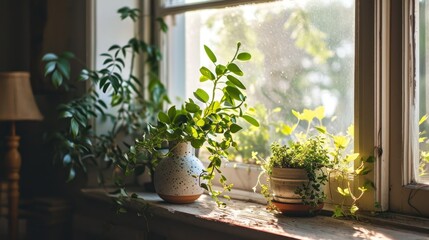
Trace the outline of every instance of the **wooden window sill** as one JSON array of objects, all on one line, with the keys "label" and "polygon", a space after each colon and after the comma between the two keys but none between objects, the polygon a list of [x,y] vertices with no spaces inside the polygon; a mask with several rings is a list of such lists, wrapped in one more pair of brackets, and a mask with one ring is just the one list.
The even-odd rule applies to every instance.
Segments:
[{"label": "wooden window sill", "polygon": [[[351,239],[427,239],[428,235],[427,233],[395,228],[390,225],[388,226],[360,221],[335,219],[327,216],[319,216],[306,218],[288,217],[281,215],[274,215],[265,211],[265,206],[257,203],[252,203],[239,200],[230,200],[226,208],[217,208],[209,196],[203,195],[199,200],[192,204],[176,205],[163,202],[155,193],[136,193],[145,199],[148,204],[147,212],[150,217],[146,217],[149,225],[152,217],[167,221],[174,220],[191,229],[197,228],[208,232],[212,231],[214,237],[216,233],[227,236],[231,239]],[[109,197],[104,190],[98,189],[85,189],[81,191],[85,197],[93,200],[110,201]],[[136,203],[132,208],[139,208],[144,204]],[[166,225],[159,229],[169,229]],[[159,235],[168,234],[160,232]],[[171,239],[167,237],[164,239]]]}]

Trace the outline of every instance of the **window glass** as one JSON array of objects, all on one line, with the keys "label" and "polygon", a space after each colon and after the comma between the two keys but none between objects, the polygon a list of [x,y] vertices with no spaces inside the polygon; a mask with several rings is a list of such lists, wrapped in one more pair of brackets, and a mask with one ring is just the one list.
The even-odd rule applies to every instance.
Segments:
[{"label": "window glass", "polygon": [[429,77],[428,73],[429,67],[429,0],[420,0],[419,3],[418,12],[416,21],[418,22],[416,30],[418,46],[416,49],[418,51],[417,56],[417,70],[418,68],[417,77],[418,81],[419,111],[420,120],[419,125],[420,158],[415,163],[415,167],[417,174],[416,180],[420,183],[429,184],[429,142],[428,138],[429,128],[429,122],[427,118],[429,111]]},{"label": "window glass", "polygon": [[290,110],[314,109],[319,106],[324,106],[326,117],[323,124],[333,133],[346,132],[348,127],[354,122],[354,47],[355,11],[354,0],[287,0],[264,3],[250,4],[218,9],[199,10],[167,17],[170,27],[167,46],[168,50],[168,74],[170,95],[183,99],[193,96],[193,91],[198,87],[204,89],[207,82],[199,83],[199,67],[212,65],[204,53],[203,45],[209,46],[218,56],[219,62],[226,63],[233,54],[238,41],[242,42],[243,50],[252,53],[252,60],[240,66],[245,74],[241,79],[246,85],[249,105],[255,107],[254,115],[260,120],[261,128],[251,128],[238,132],[240,152],[233,152],[233,159],[246,162],[254,150],[262,157],[269,156],[269,145],[274,141],[280,141],[285,138],[280,122],[294,123],[295,119]]}]

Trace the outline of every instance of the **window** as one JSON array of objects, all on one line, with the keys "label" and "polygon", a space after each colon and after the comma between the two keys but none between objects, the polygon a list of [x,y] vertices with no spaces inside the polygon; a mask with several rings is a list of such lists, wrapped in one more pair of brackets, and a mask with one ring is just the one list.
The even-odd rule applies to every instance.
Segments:
[{"label": "window", "polygon": [[[233,46],[238,39],[248,51],[252,50],[255,64],[244,71],[248,78],[248,89],[249,99],[260,99],[266,109],[278,115],[277,120],[285,120],[286,113],[292,109],[311,108],[320,105],[325,106],[328,119],[337,116],[337,121],[333,126],[340,130],[354,121],[355,127],[355,151],[367,156],[374,154],[377,158],[373,172],[367,177],[375,183],[376,191],[366,194],[360,205],[360,209],[375,210],[374,203],[380,203],[381,209],[416,215],[429,216],[429,209],[424,199],[429,199],[428,178],[422,171],[429,171],[428,164],[420,159],[429,148],[423,143],[419,144],[419,132],[429,132],[427,121],[419,126],[419,119],[426,114],[426,89],[428,62],[428,0],[388,1],[381,0],[371,1],[360,0],[348,1],[325,0],[321,1],[249,1],[243,0],[219,1],[170,1],[157,9],[158,16],[164,16],[170,26],[168,36],[162,40],[166,55],[164,78],[168,80],[168,88],[182,100],[191,94],[189,84],[199,84],[188,80],[198,79],[198,67],[206,61],[201,46],[205,43],[221,54],[226,52],[225,47]],[[308,18],[307,27],[315,28],[321,44],[317,49],[323,51],[322,58],[300,46],[292,36],[296,26],[287,23],[293,13]],[[302,80],[301,84],[307,84],[294,100],[283,98],[275,99],[275,90],[283,93],[298,92],[289,86]],[[254,182],[249,174],[243,174],[241,182]],[[414,72],[419,72],[418,81],[414,82]],[[263,90],[271,95],[264,100]],[[225,34],[226,29],[234,34]],[[414,83],[419,91],[414,92]],[[280,106],[281,112],[275,112]],[[362,182],[366,179],[355,179]]]},{"label": "window", "polygon": [[[198,87],[204,88],[198,80],[200,66],[209,64],[202,47],[206,43],[220,58],[226,61],[237,42],[241,41],[246,51],[250,51],[253,56],[249,64],[242,65],[250,106],[254,106],[256,118],[262,120],[260,129],[244,130],[238,133],[240,152],[233,152],[231,158],[239,162],[252,162],[252,152],[257,152],[262,157],[269,156],[269,144],[286,138],[282,130],[281,122],[292,123],[291,109],[301,111],[305,108],[313,109],[323,105],[326,115],[324,123],[332,133],[345,132],[354,121],[354,108],[355,30],[355,0],[341,1],[337,0],[321,1],[314,0],[300,1],[261,1],[255,4],[246,3],[251,1],[227,1],[212,8],[213,3],[180,5],[168,5],[160,10],[169,26],[169,32],[164,40],[166,61],[165,70],[169,93],[172,99],[184,99],[192,96],[193,91]],[[232,172],[230,179],[237,188],[249,191],[256,182],[257,168],[230,162],[234,169],[224,169]],[[240,168],[245,170],[241,177]],[[340,16],[342,21],[338,22]]]},{"label": "window", "polygon": [[[353,122],[354,114],[353,108],[354,96],[354,0],[343,1],[333,0],[321,2],[317,0],[297,1],[286,0],[241,5],[224,8],[200,9],[167,16],[166,20],[171,28],[167,38],[168,52],[168,76],[170,96],[185,99],[191,97],[196,88],[204,88],[205,83],[199,83],[199,68],[210,64],[202,48],[204,44],[209,46],[223,61],[227,62],[237,42],[241,41],[246,51],[250,51],[253,56],[252,61],[242,66],[245,76],[241,79],[246,83],[249,106],[254,106],[256,117],[261,120],[261,128],[245,130],[238,133],[239,151],[234,153],[232,158],[241,162],[251,161],[252,152],[257,152],[262,157],[268,157],[270,142],[285,138],[280,121],[291,123],[293,117],[290,110],[301,111],[305,108],[313,109],[323,105],[326,114],[325,125],[332,130],[345,132]],[[336,17],[342,17],[342,21],[338,22]]]}]

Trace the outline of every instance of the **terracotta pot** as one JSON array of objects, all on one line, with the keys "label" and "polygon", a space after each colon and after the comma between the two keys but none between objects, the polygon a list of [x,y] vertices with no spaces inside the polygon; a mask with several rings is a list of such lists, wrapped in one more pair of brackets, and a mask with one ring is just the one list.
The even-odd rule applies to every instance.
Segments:
[{"label": "terracotta pot", "polygon": [[309,181],[306,170],[305,169],[289,168],[273,168],[272,173],[270,177],[270,185],[273,192],[273,199],[278,202],[287,203],[302,203],[302,199],[299,195],[294,192],[299,187],[303,186],[303,184],[307,184]]},{"label": "terracotta pot", "polygon": [[270,177],[270,186],[273,193],[273,200],[272,202],[283,214],[297,216],[309,216],[313,215],[319,211],[323,208],[323,203],[316,206],[312,206],[303,204],[302,199],[300,195],[295,193],[296,189],[303,186],[303,185],[308,184],[309,180],[305,169],[289,168],[273,168],[272,174]]},{"label": "terracotta pot", "polygon": [[173,157],[162,159],[159,163],[155,170],[154,179],[155,190],[160,197],[164,200],[171,203],[189,203],[193,202],[199,198],[203,192],[203,190],[200,186],[198,177],[196,178],[193,176],[198,176],[202,173],[204,168],[200,160],[194,154],[195,150],[190,143],[180,142],[171,148],[172,156]]}]

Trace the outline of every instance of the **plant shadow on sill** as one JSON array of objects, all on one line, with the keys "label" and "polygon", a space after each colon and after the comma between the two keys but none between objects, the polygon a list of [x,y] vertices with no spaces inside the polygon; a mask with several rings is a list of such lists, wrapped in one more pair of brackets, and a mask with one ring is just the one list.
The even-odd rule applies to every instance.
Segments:
[{"label": "plant shadow on sill", "polygon": [[[429,234],[429,219],[388,212],[377,213],[361,211],[357,214],[356,218],[348,217],[336,218],[332,218],[334,207],[332,203],[325,203],[323,208],[315,215],[326,219],[331,219],[351,223],[356,222],[373,224],[377,226],[404,230],[409,231],[414,231],[420,233]],[[260,194],[252,192],[234,189],[230,194],[232,200],[245,202],[248,204],[256,204],[260,205],[260,208],[267,212],[265,203],[265,199]],[[271,214],[279,219],[286,218],[299,218],[313,218],[314,215],[287,215],[278,212]],[[228,206],[232,204],[227,202]]]},{"label": "plant shadow on sill", "polygon": [[[210,230],[231,236],[225,239],[282,239],[286,238],[291,239],[349,239],[378,237],[382,239],[426,239],[427,233],[411,232],[409,229],[405,230],[380,224],[375,224],[365,221],[334,219],[328,211],[324,210],[318,216],[309,218],[293,217],[289,217],[282,215],[274,215],[266,211],[265,205],[251,202],[231,199],[226,208],[217,208],[215,203],[211,200],[210,196],[204,195],[194,203],[181,205],[165,203],[154,193],[144,193],[136,189],[136,193],[145,199],[144,201],[133,201],[129,209],[129,217],[138,209],[147,206],[147,216],[151,216],[147,220],[150,225],[155,224],[151,219],[158,219],[159,224],[169,221],[178,221],[184,226],[188,226],[190,229],[195,227],[202,229]],[[110,202],[109,196],[101,189],[86,189],[81,192],[88,198],[99,201]],[[84,201],[88,207],[92,209],[100,204],[94,201]],[[168,226],[161,227],[157,226],[159,229],[163,230]],[[213,237],[209,239],[217,239]]]}]

